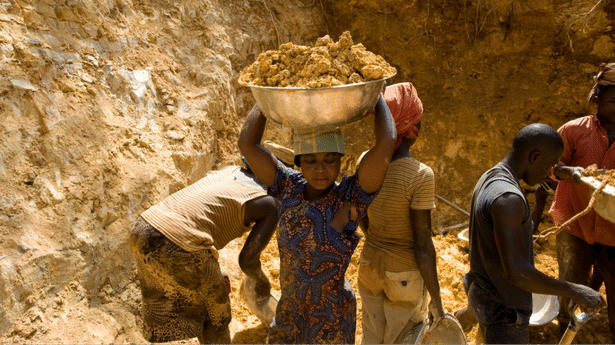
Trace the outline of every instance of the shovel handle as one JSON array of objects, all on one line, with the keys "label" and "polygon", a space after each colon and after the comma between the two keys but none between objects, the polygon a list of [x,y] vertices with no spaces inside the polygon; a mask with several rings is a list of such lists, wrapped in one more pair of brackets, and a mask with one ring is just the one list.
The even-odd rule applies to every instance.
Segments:
[{"label": "shovel handle", "polygon": [[[577,332],[572,330],[569,328],[567,328],[564,334],[560,340],[559,344],[561,345],[566,344],[571,344],[576,335]],[[569,326],[570,328],[570,323]]]},{"label": "shovel handle", "polygon": [[598,312],[595,312],[591,314],[583,312],[577,314],[576,311],[579,307],[571,299],[568,308],[570,317],[570,321],[566,330],[564,334],[560,340],[559,344],[571,344],[577,333],[583,325]]}]

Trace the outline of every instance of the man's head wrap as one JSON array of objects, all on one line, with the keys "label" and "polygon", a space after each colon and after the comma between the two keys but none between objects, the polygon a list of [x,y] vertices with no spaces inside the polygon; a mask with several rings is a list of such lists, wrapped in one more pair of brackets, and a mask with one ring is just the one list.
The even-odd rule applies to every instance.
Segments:
[{"label": "man's head wrap", "polygon": [[303,154],[309,154],[325,152],[335,152],[345,155],[345,147],[341,130],[337,129],[331,130],[326,130],[316,130],[296,131],[294,135],[294,141],[293,145],[295,157],[295,165],[300,166],[299,161],[299,156]]},{"label": "man's head wrap", "polygon": [[601,63],[599,72],[594,77],[595,83],[590,92],[588,98],[589,101],[592,102],[592,98],[597,95],[597,91],[600,84],[601,85],[608,86],[615,85],[615,63]]},{"label": "man's head wrap", "polygon": [[417,139],[419,131],[416,125],[421,119],[423,115],[423,106],[415,88],[410,82],[400,83],[389,86],[385,88],[384,98],[390,110],[396,126],[397,132],[397,138],[396,149],[400,146],[404,138],[413,139]]}]

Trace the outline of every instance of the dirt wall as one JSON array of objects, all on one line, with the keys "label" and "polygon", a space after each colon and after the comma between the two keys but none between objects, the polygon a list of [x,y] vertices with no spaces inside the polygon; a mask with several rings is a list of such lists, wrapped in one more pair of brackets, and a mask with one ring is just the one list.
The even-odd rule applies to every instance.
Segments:
[{"label": "dirt wall", "polygon": [[[195,181],[211,169],[240,161],[236,143],[242,115],[253,105],[248,90],[237,90],[236,75],[261,52],[290,40],[307,44],[324,34],[324,18],[313,8],[301,8],[279,1],[182,1],[0,0],[0,8],[0,172],[0,306],[0,332],[8,342],[77,343],[143,342],[138,332],[131,332],[138,320],[139,297],[127,241],[129,227],[141,211]],[[122,308],[108,307],[115,300]]]},{"label": "dirt wall", "polygon": [[[615,59],[614,3],[606,1],[570,1],[540,0],[536,1],[454,0],[409,1],[403,0],[372,1],[368,0],[324,1],[329,32],[335,36],[348,29],[357,42],[362,42],[368,49],[380,54],[399,70],[392,82],[412,82],[416,87],[425,109],[420,136],[411,153],[434,169],[436,176],[436,193],[469,211],[472,187],[483,172],[499,161],[506,153],[516,132],[528,123],[541,122],[557,128],[568,120],[590,113],[593,109],[586,100],[599,63]],[[434,224],[439,227],[463,222],[466,217],[440,201],[434,216]],[[362,137],[369,128],[354,126],[346,131],[348,137]],[[352,147],[367,148],[367,143],[349,138]]]}]

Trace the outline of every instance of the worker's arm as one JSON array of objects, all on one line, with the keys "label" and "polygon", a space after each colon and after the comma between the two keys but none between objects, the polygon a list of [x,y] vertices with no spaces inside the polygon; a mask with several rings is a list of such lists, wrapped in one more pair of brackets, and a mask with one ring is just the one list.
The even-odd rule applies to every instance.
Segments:
[{"label": "worker's arm", "polygon": [[416,210],[410,209],[410,218],[412,226],[414,239],[414,247],[415,259],[417,263],[418,269],[425,282],[426,287],[431,297],[429,309],[433,317],[433,322],[435,326],[444,316],[444,312],[442,304],[438,279],[436,254],[432,239],[431,218],[431,210]]},{"label": "worker's arm", "polygon": [[606,305],[606,303],[600,294],[588,287],[552,278],[542,273],[536,269],[529,259],[529,251],[533,251],[533,247],[527,245],[523,235],[522,222],[525,211],[525,201],[519,196],[509,192],[496,199],[492,205],[491,214],[493,218],[495,240],[503,265],[505,278],[511,283],[519,288],[529,292],[542,294],[563,296],[571,299],[583,309],[591,313]]},{"label": "worker's arm", "polygon": [[577,166],[569,166],[562,164],[558,164],[553,170],[554,174],[557,179],[562,180],[570,178],[576,183],[581,183],[581,175],[585,169]]},{"label": "worker's arm", "polygon": [[366,193],[371,194],[379,190],[384,180],[394,150],[397,137],[396,134],[396,128],[390,112],[382,95],[381,94],[375,108],[374,124],[374,128],[376,140],[375,144],[363,157],[358,168],[358,176],[361,187]]},{"label": "worker's arm", "polygon": [[278,221],[278,204],[277,200],[270,196],[265,196],[248,201],[245,205],[244,220],[245,224],[255,223],[239,255],[239,266],[246,275],[257,281],[255,289],[258,296],[263,297],[269,296],[271,287],[270,283],[262,268],[260,259],[260,255],[267,245],[276,229]]},{"label": "worker's arm", "polygon": [[538,232],[539,225],[541,221],[541,217],[543,213],[545,208],[548,195],[548,191],[540,184],[536,187],[535,194],[535,201],[534,205],[532,209],[532,218],[533,232],[536,233]]},{"label": "worker's arm", "polygon": [[542,185],[545,185],[552,190],[556,189],[558,183],[550,178],[547,178],[545,181],[537,186],[535,192],[535,202],[532,210],[533,232],[538,234],[538,229],[541,221],[541,217],[544,211],[549,193],[549,190]]},{"label": "worker's arm", "polygon": [[261,144],[262,139],[266,123],[266,117],[262,114],[256,104],[248,115],[240,132],[238,142],[239,150],[246,159],[251,169],[260,181],[269,187],[273,186],[274,181],[277,168],[277,162],[274,156],[265,148]]}]

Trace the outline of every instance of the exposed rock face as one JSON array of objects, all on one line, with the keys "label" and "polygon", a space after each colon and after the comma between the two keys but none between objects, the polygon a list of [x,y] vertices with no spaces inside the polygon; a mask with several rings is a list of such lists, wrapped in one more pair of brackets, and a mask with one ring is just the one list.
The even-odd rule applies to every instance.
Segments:
[{"label": "exposed rock face", "polygon": [[[140,298],[126,239],[131,224],[145,208],[195,181],[211,169],[240,161],[236,141],[241,119],[253,102],[248,90],[237,90],[236,75],[262,51],[273,49],[285,40],[308,44],[326,33],[323,18],[315,8],[290,8],[282,2],[268,1],[269,5],[250,1],[186,1],[178,3],[163,0],[145,1],[0,1],[0,118],[0,234],[0,323],[0,333],[7,342],[81,343],[143,342],[136,326]],[[83,313],[86,322],[92,321],[101,330],[92,332],[93,325],[83,325],[86,334],[65,331],[72,319]],[[284,129],[271,131],[284,136]],[[117,302],[121,309],[107,306]]]},{"label": "exposed rock face", "polygon": [[[387,59],[398,71],[395,81],[414,82],[426,109],[420,137],[411,153],[436,171],[437,193],[468,210],[471,191],[481,173],[501,158],[517,130],[529,122],[545,122],[557,127],[569,119],[592,111],[585,98],[591,86],[591,77],[600,62],[613,58],[613,3],[591,9],[598,1],[460,1],[354,0],[350,1],[194,0],[175,2],[164,0],[0,0],[0,155],[0,306],[0,343],[144,343],[140,333],[140,296],[126,239],[130,225],[143,210],[203,176],[209,170],[240,161],[235,139],[243,121],[254,101],[248,89],[238,87],[239,72],[263,52],[287,42],[309,46],[326,33],[335,38],[348,29],[356,42]],[[447,311],[464,304],[460,278],[468,266],[454,240],[438,237],[436,245],[444,263],[439,269]],[[236,342],[264,343],[267,330],[234,294],[232,330]],[[343,127],[348,152],[343,161],[343,173],[353,173],[356,158],[374,142],[371,118]],[[221,264],[237,288],[242,277],[235,261],[242,243],[238,239],[221,252]],[[434,228],[464,221],[465,217],[440,202],[434,214]],[[279,291],[276,243],[272,241],[263,255],[275,291]],[[265,136],[283,145],[291,146],[290,130],[270,123]],[[609,338],[584,338],[580,332],[578,342],[610,342]],[[347,278],[356,283],[356,253]],[[546,250],[545,267],[553,266],[553,252]],[[531,341],[557,342],[553,337],[541,336]],[[584,327],[601,335],[607,330]]]},{"label": "exposed rock face", "polygon": [[[425,108],[420,137],[410,152],[435,170],[437,194],[468,210],[472,189],[482,173],[504,157],[517,130],[530,123],[541,122],[557,128],[567,121],[595,111],[586,99],[593,83],[591,78],[597,71],[599,63],[615,59],[614,3],[593,1],[564,1],[542,0],[529,2],[507,1],[460,1],[440,0],[420,1],[388,0],[384,2],[358,0],[349,2],[324,1],[332,37],[348,29],[356,42],[362,42],[367,49],[381,55],[398,70],[393,82],[410,81],[415,85]],[[465,216],[439,201],[433,225],[444,226],[465,221]],[[347,126],[345,134],[363,137],[370,129],[360,124],[356,126]],[[368,143],[351,142],[351,152],[367,149]]]}]

